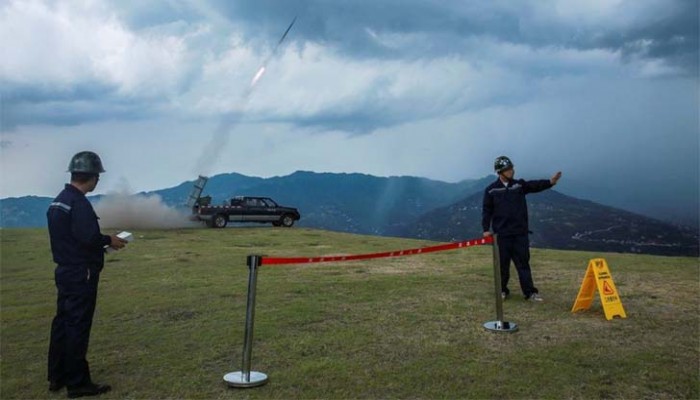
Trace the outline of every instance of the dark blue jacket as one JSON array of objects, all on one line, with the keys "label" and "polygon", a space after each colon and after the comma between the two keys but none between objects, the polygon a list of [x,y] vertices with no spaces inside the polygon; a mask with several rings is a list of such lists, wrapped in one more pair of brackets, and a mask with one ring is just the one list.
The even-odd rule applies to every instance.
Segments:
[{"label": "dark blue jacket", "polygon": [[531,181],[519,180],[511,180],[506,186],[498,179],[486,188],[484,193],[482,213],[482,227],[484,232],[489,231],[491,227],[494,233],[505,236],[528,234],[529,230],[527,202],[525,196],[530,193],[535,193],[548,189],[553,186],[549,180],[535,180]]},{"label": "dark blue jacket", "polygon": [[83,193],[72,185],[66,184],[64,189],[52,202],[47,212],[48,225],[52,252],[54,261],[60,266],[87,266],[101,270],[104,264],[104,246],[111,243],[111,237],[101,234],[97,216],[91,204]]}]

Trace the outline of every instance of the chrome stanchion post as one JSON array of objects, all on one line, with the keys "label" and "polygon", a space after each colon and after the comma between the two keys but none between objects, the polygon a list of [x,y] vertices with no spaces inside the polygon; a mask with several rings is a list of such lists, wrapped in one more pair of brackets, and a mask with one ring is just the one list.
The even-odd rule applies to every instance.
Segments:
[{"label": "chrome stanchion post", "polygon": [[494,278],[496,305],[496,312],[497,320],[484,323],[484,328],[491,331],[512,333],[518,330],[517,324],[503,320],[503,300],[501,294],[501,280],[500,259],[498,243],[498,234],[492,235],[493,241],[493,254]]},{"label": "chrome stanchion post", "polygon": [[268,382],[268,378],[266,374],[259,372],[251,371],[251,363],[254,321],[256,291],[257,271],[261,264],[262,256],[249,255],[247,259],[247,264],[249,268],[248,296],[247,301],[246,317],[242,365],[241,371],[233,372],[226,374],[223,379],[229,386],[233,387],[244,388],[260,386]]}]

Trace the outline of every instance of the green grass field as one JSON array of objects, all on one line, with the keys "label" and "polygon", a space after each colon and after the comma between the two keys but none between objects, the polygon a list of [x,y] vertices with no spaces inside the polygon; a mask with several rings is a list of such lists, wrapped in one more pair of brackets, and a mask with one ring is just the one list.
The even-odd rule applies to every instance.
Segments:
[{"label": "green grass field", "polygon": [[[261,267],[259,274],[252,369],[268,373],[271,382],[261,388],[229,389],[221,379],[225,373],[240,370],[248,279],[246,255],[305,256],[356,254],[434,245],[427,241],[362,236],[316,230],[246,227],[221,230],[195,229],[161,231],[133,231],[136,240],[126,250],[108,256],[102,276],[89,356],[94,380],[114,386],[103,398],[159,399],[164,398],[279,399],[410,398],[618,398],[700,398],[699,259],[576,252],[532,249],[533,278],[546,302],[534,305],[515,296],[504,303],[505,319],[518,323],[521,331],[513,334],[485,332],[482,323],[495,319],[491,250],[488,246],[414,256],[342,263]],[[46,378],[46,358],[50,325],[55,309],[55,285],[46,230],[2,229],[1,234],[1,393],[3,399],[64,398],[66,393],[48,393]],[[629,318],[606,321],[598,298],[589,312],[570,313],[589,259],[597,257],[607,260]],[[510,290],[519,292],[516,277]]]}]

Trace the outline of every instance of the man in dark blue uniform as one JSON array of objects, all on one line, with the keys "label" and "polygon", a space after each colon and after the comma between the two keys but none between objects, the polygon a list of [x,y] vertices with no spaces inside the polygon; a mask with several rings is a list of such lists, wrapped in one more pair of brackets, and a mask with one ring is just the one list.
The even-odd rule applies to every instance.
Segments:
[{"label": "man in dark blue uniform", "polygon": [[514,179],[514,165],[508,157],[502,156],[495,160],[494,168],[499,178],[485,189],[483,200],[482,218],[483,236],[488,237],[493,233],[497,234],[500,261],[502,298],[506,299],[509,295],[508,285],[510,274],[510,261],[514,262],[519,278],[521,288],[526,300],[537,301],[543,300],[533,282],[530,266],[528,209],[525,196],[530,193],[536,193],[553,187],[561,177],[561,172],[557,172],[550,180],[534,180],[530,181]]},{"label": "man in dark blue uniform", "polygon": [[86,357],[96,301],[100,273],[104,265],[104,254],[106,245],[116,249],[124,248],[126,242],[115,235],[109,236],[101,234],[97,216],[85,195],[95,189],[99,179],[99,174],[105,172],[99,156],[91,151],[79,152],[71,159],[68,170],[71,174],[71,181],[50,205],[47,215],[52,254],[56,264],[55,279],[58,292],[57,311],[52,323],[48,362],[49,391],[57,391],[66,385],[69,398],[97,395],[109,391],[111,386],[97,384],[92,381]]}]

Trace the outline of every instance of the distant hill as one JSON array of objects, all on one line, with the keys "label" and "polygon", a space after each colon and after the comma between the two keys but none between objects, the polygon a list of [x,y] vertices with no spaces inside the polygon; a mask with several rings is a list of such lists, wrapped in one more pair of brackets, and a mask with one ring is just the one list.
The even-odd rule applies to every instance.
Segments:
[{"label": "distant hill", "polygon": [[[346,232],[384,235],[412,221],[421,215],[436,208],[448,205],[482,189],[490,179],[468,180],[456,183],[449,183],[414,177],[378,177],[361,174],[318,173],[299,171],[287,176],[266,178],[250,177],[235,173],[217,175],[209,178],[203,194],[212,196],[213,204],[220,204],[235,195],[254,195],[271,197],[281,204],[297,207],[303,215],[299,225]],[[47,197],[28,197],[1,199],[0,226],[5,227],[42,227],[46,225],[45,213],[52,199]],[[193,181],[187,181],[175,187],[143,193],[147,195],[159,195],[165,204],[175,207],[184,205],[193,185]],[[101,196],[91,196],[91,201],[98,202]]]},{"label": "distant hill", "polygon": [[53,198],[34,196],[26,196],[17,198],[6,198],[0,200],[0,227],[6,228],[15,227],[39,227],[46,226],[46,212]]},{"label": "distant hill", "polygon": [[[445,241],[474,237],[482,234],[480,226],[482,191],[494,178],[449,183],[414,177],[379,177],[361,174],[318,173],[299,171],[287,176],[266,178],[252,177],[234,173],[217,175],[210,178],[203,193],[212,196],[213,204],[220,204],[234,195],[248,195],[269,196],[283,205],[298,207],[302,216],[298,225],[342,232],[420,238]],[[698,229],[683,228],[625,211],[572,197],[551,190],[528,197],[532,233],[531,238],[533,247],[671,255],[698,255]],[[26,196],[28,197],[1,199],[0,227],[46,227],[45,213],[52,199],[47,197]],[[173,187],[142,194],[160,196],[164,203],[172,207],[183,206],[193,186],[192,180]],[[92,196],[90,201],[99,202],[102,196]]]},{"label": "distant hill", "polygon": [[[657,220],[629,212],[568,196],[552,190],[530,195],[528,200],[531,235],[531,243],[533,247],[577,250],[693,256],[699,256],[698,235],[696,230],[676,226]],[[477,193],[446,207],[439,208],[423,215],[411,226],[397,233],[402,236],[447,241],[480,236],[482,232],[481,221],[482,193]]]},{"label": "distant hill", "polygon": [[[449,183],[414,177],[379,177],[355,173],[319,173],[299,171],[287,176],[267,178],[253,178],[238,174],[223,174],[210,178],[203,193],[212,196],[213,204],[218,204],[235,195],[251,195],[271,197],[281,204],[297,207],[303,216],[298,225],[346,232],[383,235],[393,232],[427,212],[452,203],[481,190],[492,179],[468,180],[457,183]],[[152,192],[161,196],[166,203],[172,205],[183,204],[192,187],[193,182],[186,182],[176,187]]]}]

